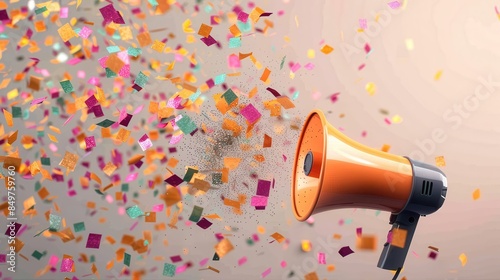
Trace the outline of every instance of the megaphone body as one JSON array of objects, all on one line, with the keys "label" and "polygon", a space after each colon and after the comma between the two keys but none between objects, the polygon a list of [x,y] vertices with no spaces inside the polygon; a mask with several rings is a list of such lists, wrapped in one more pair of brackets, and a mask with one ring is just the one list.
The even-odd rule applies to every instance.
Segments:
[{"label": "megaphone body", "polygon": [[392,233],[397,232],[405,237],[404,246],[386,241],[377,267],[392,270],[402,269],[419,218],[437,211],[443,205],[447,190],[447,179],[443,172],[436,167],[401,156],[395,155],[368,147],[349,138],[329,124],[321,111],[316,110],[310,113],[302,129],[295,156],[292,179],[292,203],[295,216],[299,221],[306,221],[311,215],[333,209],[350,208],[365,208],[391,212]]}]

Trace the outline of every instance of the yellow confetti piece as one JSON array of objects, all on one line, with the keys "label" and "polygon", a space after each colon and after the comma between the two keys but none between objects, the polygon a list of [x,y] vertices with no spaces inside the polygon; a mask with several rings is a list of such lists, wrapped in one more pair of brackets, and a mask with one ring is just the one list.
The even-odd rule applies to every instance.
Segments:
[{"label": "yellow confetti piece", "polygon": [[446,164],[444,156],[439,156],[435,158],[436,166],[440,167],[444,167]]},{"label": "yellow confetti piece", "polygon": [[289,37],[288,36],[284,36],[284,41],[288,43],[291,41]]},{"label": "yellow confetti piece", "polygon": [[185,33],[195,33],[195,31],[191,26],[191,21],[190,19],[186,19],[182,24],[182,28]]},{"label": "yellow confetti piece", "polygon": [[158,40],[155,40],[152,46],[150,47],[154,50],[160,53],[162,53],[166,45],[166,44]]},{"label": "yellow confetti piece", "polygon": [[481,194],[480,193],[480,189],[475,189],[472,195],[473,199],[473,200],[477,200],[479,199]]},{"label": "yellow confetti piece", "polygon": [[462,266],[465,266],[467,263],[467,257],[465,253],[461,253],[463,254],[460,254],[459,259],[461,262]]},{"label": "yellow confetti piece", "polygon": [[118,167],[111,162],[110,162],[108,163],[107,163],[103,169],[103,171],[106,175],[111,176],[111,175],[117,168]]},{"label": "yellow confetti piece", "polygon": [[309,49],[307,52],[307,56],[310,60],[311,59],[315,58],[315,51],[313,49]]},{"label": "yellow confetti piece", "polygon": [[404,120],[398,115],[394,115],[391,120],[392,123],[400,123]]},{"label": "yellow confetti piece", "polygon": [[47,134],[49,138],[52,142],[58,143],[58,139],[54,136],[50,134]]},{"label": "yellow confetti piece", "polygon": [[375,94],[376,90],[376,85],[372,82],[370,82],[365,85],[365,89],[372,97]]},{"label": "yellow confetti piece", "polygon": [[439,70],[434,76],[434,80],[436,81],[440,79],[442,75],[443,71],[441,70]]},{"label": "yellow confetti piece", "polygon": [[18,95],[18,89],[16,89],[18,88],[14,89],[8,92],[7,95],[8,100],[11,100],[17,97]]},{"label": "yellow confetti piece", "polygon": [[77,7],[76,5],[77,8],[81,5],[82,1],[83,0],[77,0]]},{"label": "yellow confetti piece", "polygon": [[58,30],[58,32],[62,40],[65,42],[69,41],[71,39],[76,36],[76,34],[73,29],[69,23],[64,24],[66,25],[61,26]]},{"label": "yellow confetti piece", "polygon": [[410,39],[406,39],[405,42],[407,50],[411,50],[410,51],[414,49],[414,44],[413,39],[409,38]]},{"label": "yellow confetti piece", "polygon": [[301,243],[301,247],[302,251],[307,252],[311,251],[312,247],[312,245],[310,241],[308,240],[302,240]]}]

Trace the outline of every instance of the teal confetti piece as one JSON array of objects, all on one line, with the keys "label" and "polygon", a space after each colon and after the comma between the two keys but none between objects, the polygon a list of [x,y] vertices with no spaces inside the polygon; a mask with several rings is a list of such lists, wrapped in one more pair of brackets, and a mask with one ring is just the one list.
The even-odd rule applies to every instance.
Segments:
[{"label": "teal confetti piece", "polygon": [[223,74],[216,76],[214,80],[214,84],[217,85],[219,85],[225,82],[226,74]]},{"label": "teal confetti piece", "polygon": [[79,222],[77,223],[76,223],[73,225],[75,233],[76,232],[86,231],[84,230],[86,229],[85,226],[84,222]]},{"label": "teal confetti piece", "polygon": [[136,57],[142,54],[142,50],[141,48],[137,48],[129,47],[127,50],[128,55]]},{"label": "teal confetti piece", "polygon": [[251,21],[249,20],[248,19],[246,23],[245,23],[238,20],[237,25],[240,31],[244,33],[244,32],[248,32],[251,31]]},{"label": "teal confetti piece", "polygon": [[59,115],[59,108],[57,107],[52,107],[52,114],[57,115]]},{"label": "teal confetti piece", "polygon": [[201,92],[202,91],[198,90],[197,91],[189,96],[189,100],[193,102],[195,102],[201,94]]},{"label": "teal confetti piece", "polygon": [[114,124],[115,122],[108,119],[106,119],[102,121],[97,124],[99,126],[106,128]]},{"label": "teal confetti piece", "polygon": [[36,250],[31,254],[33,255],[30,255],[38,260],[40,260],[43,256],[44,255],[40,252]]},{"label": "teal confetti piece", "polygon": [[69,80],[64,80],[66,81],[61,81],[60,84],[63,89],[65,93],[72,93],[74,91],[74,87],[73,86]]},{"label": "teal confetti piece", "polygon": [[56,231],[60,230],[62,221],[62,217],[56,215],[50,214],[49,219],[49,230],[52,231]]},{"label": "teal confetti piece", "polygon": [[375,216],[378,216],[381,212],[382,211],[379,210],[375,211]]},{"label": "teal confetti piece", "polygon": [[95,192],[100,195],[103,195],[105,193],[102,193],[99,189],[95,189]]},{"label": "teal confetti piece", "polygon": [[134,192],[133,195],[134,198],[138,198],[139,194],[138,192]]},{"label": "teal confetti piece", "polygon": [[148,240],[144,240],[143,245],[145,246],[149,245],[149,241]]},{"label": "teal confetti piece", "polygon": [[45,166],[49,166],[51,165],[51,161],[50,158],[46,157],[42,157],[41,160],[41,164]]},{"label": "teal confetti piece", "polygon": [[62,48],[61,47],[60,43],[55,43],[53,46],[54,50],[58,51]]},{"label": "teal confetti piece", "polygon": [[106,77],[109,78],[115,77],[117,76],[116,73],[114,73],[111,69],[107,68],[105,68],[106,73]]},{"label": "teal confetti piece", "polygon": [[233,101],[237,99],[237,96],[232,89],[228,89],[222,96],[225,100],[228,105],[230,105]]},{"label": "teal confetti piece", "polygon": [[175,276],[176,266],[172,264],[166,263],[164,265],[163,271],[163,275],[168,277],[172,277]]},{"label": "teal confetti piece", "polygon": [[12,114],[13,118],[21,118],[22,116],[22,108],[20,107],[12,107]]},{"label": "teal confetti piece", "polygon": [[285,62],[286,56],[284,56],[281,61],[280,66],[280,70],[282,70]]},{"label": "teal confetti piece", "polygon": [[133,219],[137,218],[144,215],[144,212],[136,205],[133,206],[126,209],[126,211],[127,215]]},{"label": "teal confetti piece", "polygon": [[124,253],[124,259],[123,263],[129,267],[131,262],[131,255],[127,253]]},{"label": "teal confetti piece", "polygon": [[113,45],[114,46],[109,46],[106,48],[109,54],[110,52],[110,54],[120,52],[120,50],[119,46]]},{"label": "teal confetti piece", "polygon": [[212,7],[209,5],[205,6],[205,9],[204,9],[206,13],[211,13],[212,11]]},{"label": "teal confetti piece", "polygon": [[36,15],[40,14],[46,11],[47,11],[47,7],[45,6],[42,7],[35,10]]},{"label": "teal confetti piece", "polygon": [[241,41],[241,37],[234,37],[229,39],[229,48],[236,48],[241,47],[242,43]]},{"label": "teal confetti piece", "polygon": [[38,192],[41,188],[41,184],[38,180],[35,184],[35,192]]},{"label": "teal confetti piece", "polygon": [[148,0],[152,7],[155,8],[157,5],[158,7],[158,4],[157,0]]},{"label": "teal confetti piece", "polygon": [[142,73],[142,70],[137,76],[134,82],[134,84],[136,84],[140,86],[141,88],[145,88],[144,87],[148,81],[149,77]]},{"label": "teal confetti piece", "polygon": [[351,224],[353,220],[351,219],[347,219],[343,222],[347,225]]},{"label": "teal confetti piece", "polygon": [[23,112],[23,117],[22,115],[23,120],[25,120],[29,119],[30,113],[29,108],[26,108]]},{"label": "teal confetti piece", "polygon": [[246,243],[250,246],[252,246],[254,243],[254,241],[250,238],[249,237],[246,241]]},{"label": "teal confetti piece", "polygon": [[293,96],[292,99],[292,100],[296,100],[297,99],[299,95],[299,91],[296,91]]},{"label": "teal confetti piece", "polygon": [[189,116],[185,115],[183,115],[181,119],[176,122],[176,124],[184,134],[189,134],[195,130],[196,128],[196,124],[191,120]]},{"label": "teal confetti piece", "polygon": [[153,194],[155,198],[159,193],[159,190],[157,189],[156,189]]},{"label": "teal confetti piece", "polygon": [[200,219],[203,212],[203,207],[198,206],[194,206],[194,207],[191,214],[189,218],[190,221],[197,223]]},{"label": "teal confetti piece", "polygon": [[92,263],[95,262],[95,257],[96,256],[92,255],[90,256],[90,260],[88,260]]},{"label": "teal confetti piece", "polygon": [[45,131],[37,131],[37,136],[41,138],[45,136]]}]

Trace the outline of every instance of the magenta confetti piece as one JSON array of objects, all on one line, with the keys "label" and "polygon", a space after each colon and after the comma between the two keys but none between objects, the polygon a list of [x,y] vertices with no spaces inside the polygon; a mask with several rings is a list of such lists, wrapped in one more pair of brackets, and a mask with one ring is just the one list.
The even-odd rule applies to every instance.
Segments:
[{"label": "magenta confetti piece", "polygon": [[325,253],[319,252],[318,255],[318,263],[321,264],[326,264],[326,260]]},{"label": "magenta confetti piece", "polygon": [[89,233],[86,245],[86,248],[99,249],[102,235],[100,234]]},{"label": "magenta confetti piece", "polygon": [[240,266],[247,262],[247,257],[243,257],[238,260],[238,265]]},{"label": "magenta confetti piece", "polygon": [[266,180],[263,180],[259,179],[258,182],[257,191],[255,195],[268,197],[270,192],[271,182]]},{"label": "magenta confetti piece", "polygon": [[253,196],[251,199],[251,206],[267,206],[268,201],[268,197],[262,196]]},{"label": "magenta confetti piece", "polygon": [[266,270],[261,274],[262,278],[264,278],[270,274],[271,272],[271,268],[269,268]]},{"label": "magenta confetti piece", "polygon": [[342,257],[344,257],[353,253],[355,252],[348,246],[345,246],[341,248],[338,252]]},{"label": "magenta confetti piece", "polygon": [[251,104],[248,104],[248,105],[241,110],[240,109],[240,114],[244,116],[249,123],[252,124],[259,120],[261,116],[260,112]]},{"label": "magenta confetti piece", "polygon": [[358,228],[356,228],[356,233],[358,237],[361,237],[362,235],[362,228],[360,227]]}]

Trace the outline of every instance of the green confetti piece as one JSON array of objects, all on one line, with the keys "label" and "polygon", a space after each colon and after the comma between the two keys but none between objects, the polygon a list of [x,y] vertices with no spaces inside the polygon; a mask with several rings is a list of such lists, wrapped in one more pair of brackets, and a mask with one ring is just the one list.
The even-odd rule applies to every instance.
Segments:
[{"label": "green confetti piece", "polygon": [[213,173],[212,176],[212,184],[214,185],[218,185],[222,184],[222,173]]},{"label": "green confetti piece", "polygon": [[106,119],[102,121],[97,124],[99,126],[106,128],[114,124],[115,122],[108,119]]},{"label": "green confetti piece", "polygon": [[59,108],[57,107],[52,107],[52,114],[57,115],[59,115]]},{"label": "green confetti piece", "polygon": [[136,57],[142,54],[142,50],[141,48],[137,48],[129,47],[127,50],[128,55]]},{"label": "green confetti piece", "polygon": [[156,189],[153,194],[155,198],[159,193],[159,190],[157,189]]},{"label": "green confetti piece", "polygon": [[254,245],[254,241],[250,238],[248,239],[247,239],[246,243],[251,246]]},{"label": "green confetti piece", "polygon": [[45,136],[45,131],[37,131],[37,136],[40,137],[40,138]]},{"label": "green confetti piece", "polygon": [[22,108],[20,107],[12,107],[12,114],[13,118],[21,118],[22,116]]},{"label": "green confetti piece", "polygon": [[74,91],[74,87],[73,86],[69,80],[64,80],[66,81],[61,81],[60,84],[63,89],[65,93],[72,93]]},{"label": "green confetti piece", "polygon": [[163,271],[163,275],[166,276],[171,277],[175,276],[176,266],[172,264],[166,263],[164,265]]},{"label": "green confetti piece", "polygon": [[134,192],[133,194],[133,198],[138,198],[139,197],[139,193],[138,192]]},{"label": "green confetti piece", "polygon": [[284,56],[281,61],[280,66],[280,70],[282,70],[285,62],[286,56]]},{"label": "green confetti piece", "polygon": [[191,120],[189,116],[185,115],[183,115],[181,119],[176,122],[176,124],[184,134],[189,134],[195,130],[196,128],[196,124]]},{"label": "green confetti piece", "polygon": [[122,184],[121,189],[122,192],[127,192],[129,189],[129,184],[125,183],[126,184]]},{"label": "green confetti piece", "polygon": [[56,215],[50,214],[49,219],[49,230],[52,231],[56,231],[60,230],[60,229],[62,225],[62,217]]},{"label": "green confetti piece", "polygon": [[35,10],[36,15],[40,14],[46,11],[47,11],[47,7],[45,6],[42,7]]},{"label": "green confetti piece", "polygon": [[189,167],[183,179],[183,181],[188,182],[190,182],[194,174],[198,173],[198,170],[190,168]]},{"label": "green confetti piece", "polygon": [[343,222],[347,225],[351,224],[353,220],[351,219],[347,219]]},{"label": "green confetti piece", "polygon": [[233,101],[237,99],[237,96],[232,89],[228,89],[222,96],[225,100],[228,105],[230,105]]},{"label": "green confetti piece", "polygon": [[73,225],[75,233],[76,232],[78,232],[85,231],[85,226],[84,222],[79,222],[77,223],[76,223]]},{"label": "green confetti piece", "polygon": [[236,48],[241,47],[242,43],[241,41],[241,37],[234,37],[229,39],[229,48]]},{"label": "green confetti piece", "polygon": [[131,255],[127,253],[124,253],[124,259],[123,263],[129,267],[131,262]]},{"label": "green confetti piece", "polygon": [[144,239],[143,245],[145,246],[149,245],[149,241],[145,240]]},{"label": "green confetti piece", "polygon": [[106,48],[108,52],[108,53],[112,54],[113,53],[120,52],[120,47],[115,45],[113,46],[109,46]]},{"label": "green confetti piece", "polygon": [[115,77],[117,76],[116,73],[114,73],[111,69],[107,68],[105,68],[106,73],[106,77],[109,78]]},{"label": "green confetti piece", "polygon": [[136,84],[140,86],[141,88],[145,88],[144,87],[148,81],[149,77],[142,73],[142,70],[137,76],[134,82],[134,84]]},{"label": "green confetti piece", "polygon": [[40,260],[43,256],[44,255],[40,252],[36,250],[31,254],[33,255],[30,255],[38,260]]},{"label": "green confetti piece", "polygon": [[99,189],[95,189],[95,191],[97,194],[104,195],[104,193],[102,193]]},{"label": "green confetti piece", "polygon": [[225,82],[226,74],[223,74],[216,76],[214,80],[214,84],[217,85],[219,85]]},{"label": "green confetti piece", "polygon": [[197,223],[200,219],[203,212],[203,207],[198,206],[194,206],[194,207],[191,214],[189,218],[190,221]]},{"label": "green confetti piece", "polygon": [[91,263],[95,262],[95,256],[93,255],[90,256],[90,261]]},{"label": "green confetti piece", "polygon": [[51,161],[50,158],[46,157],[42,157],[41,160],[41,164],[45,166],[49,166],[51,165]]},{"label": "green confetti piece", "polygon": [[126,211],[127,215],[131,218],[134,219],[144,215],[144,212],[136,205],[133,206],[126,209]]},{"label": "green confetti piece", "polygon": [[297,99],[299,95],[299,91],[296,91],[293,96],[292,99],[292,100],[296,100]]},{"label": "green confetti piece", "polygon": [[30,113],[30,112],[28,108],[26,108],[23,112],[23,117],[22,115],[23,120],[25,120],[29,119]]},{"label": "green confetti piece", "polygon": [[35,192],[38,192],[41,188],[42,187],[40,182],[38,181],[36,182],[35,183]]}]

